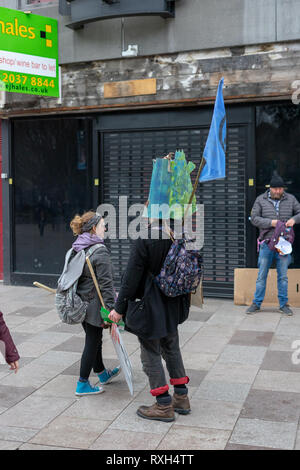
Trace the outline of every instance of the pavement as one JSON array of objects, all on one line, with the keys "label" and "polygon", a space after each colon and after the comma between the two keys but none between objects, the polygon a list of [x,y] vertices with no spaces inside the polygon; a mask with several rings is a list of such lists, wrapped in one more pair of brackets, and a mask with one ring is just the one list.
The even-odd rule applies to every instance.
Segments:
[{"label": "pavement", "polygon": [[[0,363],[0,449],[73,449],[132,450],[273,449],[300,449],[299,417],[300,413],[300,330],[300,309],[294,308],[294,316],[287,317],[279,313],[277,308],[264,307],[261,312],[250,316],[245,314],[246,307],[234,305],[230,300],[207,298],[203,309],[192,308],[188,320],[179,327],[180,340],[184,362],[190,381],[188,385],[192,411],[188,416],[178,415],[173,423],[166,423],[146,420],[138,417],[135,410],[142,404],[152,404],[154,400],[150,394],[147,379],[141,368],[138,340],[126,331],[122,334],[134,371],[134,397],[129,394],[123,373],[105,387],[105,393],[90,397],[75,397],[75,391],[84,337],[81,325],[69,326],[61,323],[54,307],[54,296],[43,289],[32,287],[7,286],[0,284],[1,308],[20,355],[20,369],[16,375],[5,365]],[[103,351],[106,367],[113,367],[119,363],[107,330],[105,329]],[[97,377],[92,374],[91,383],[96,385]]]}]

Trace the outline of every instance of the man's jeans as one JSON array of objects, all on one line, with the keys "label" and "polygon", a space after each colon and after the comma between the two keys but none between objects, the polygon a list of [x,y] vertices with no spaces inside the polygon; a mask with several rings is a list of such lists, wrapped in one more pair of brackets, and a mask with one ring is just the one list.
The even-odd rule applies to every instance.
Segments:
[{"label": "man's jeans", "polygon": [[280,308],[284,306],[288,301],[288,280],[287,273],[288,267],[292,260],[291,254],[282,256],[276,251],[271,251],[265,241],[260,247],[258,262],[258,266],[259,270],[256,285],[256,290],[253,302],[259,307],[263,301],[265,295],[266,285],[269,268],[271,267],[274,257],[276,258],[277,280],[278,294],[279,304]]}]

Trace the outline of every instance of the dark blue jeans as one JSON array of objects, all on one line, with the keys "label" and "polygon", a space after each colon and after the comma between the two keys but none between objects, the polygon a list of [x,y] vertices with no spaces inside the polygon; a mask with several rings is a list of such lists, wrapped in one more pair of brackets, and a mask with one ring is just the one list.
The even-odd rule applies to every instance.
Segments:
[{"label": "dark blue jeans", "polygon": [[267,243],[263,243],[260,247],[258,262],[258,269],[259,267],[258,277],[256,283],[256,290],[254,298],[254,302],[259,308],[264,299],[267,279],[268,273],[274,259],[276,259],[277,279],[278,294],[279,304],[280,308],[284,306],[288,301],[288,280],[287,273],[288,267],[291,262],[292,258],[290,254],[282,256],[276,251],[269,250]]}]

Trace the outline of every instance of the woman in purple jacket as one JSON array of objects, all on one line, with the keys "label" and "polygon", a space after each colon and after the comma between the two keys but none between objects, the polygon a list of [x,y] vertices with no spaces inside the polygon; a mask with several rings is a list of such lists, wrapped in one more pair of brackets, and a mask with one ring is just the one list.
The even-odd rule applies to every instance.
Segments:
[{"label": "woman in purple jacket", "polygon": [[2,312],[0,310],[0,353],[3,353],[6,361],[10,366],[10,370],[18,371],[19,367],[19,362],[20,357],[11,336],[8,328],[4,320]]}]

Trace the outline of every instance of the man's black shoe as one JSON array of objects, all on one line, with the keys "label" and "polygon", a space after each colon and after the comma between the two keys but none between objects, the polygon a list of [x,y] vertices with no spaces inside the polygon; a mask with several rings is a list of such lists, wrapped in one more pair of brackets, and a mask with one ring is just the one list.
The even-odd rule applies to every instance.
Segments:
[{"label": "man's black shoe", "polygon": [[286,315],[291,316],[293,315],[293,311],[291,310],[287,304],[286,304],[278,310],[280,311],[280,312],[285,314]]},{"label": "man's black shoe", "polygon": [[247,309],[246,314],[253,314],[259,311],[260,311],[260,307],[258,307],[255,303],[251,303],[253,304]]}]

